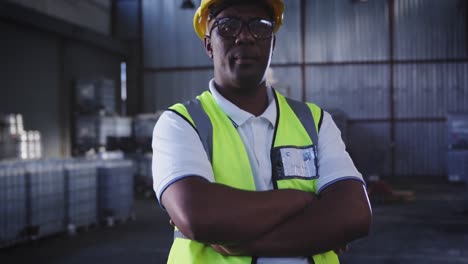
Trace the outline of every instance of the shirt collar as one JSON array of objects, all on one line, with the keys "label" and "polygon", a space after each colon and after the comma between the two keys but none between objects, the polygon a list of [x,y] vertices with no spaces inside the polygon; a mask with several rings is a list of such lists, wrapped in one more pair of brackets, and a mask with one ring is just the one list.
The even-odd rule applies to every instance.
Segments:
[{"label": "shirt collar", "polygon": [[[219,93],[215,87],[213,78],[209,83],[209,89],[215,100],[220,107],[237,126],[241,126],[244,123],[251,118],[256,118],[252,114],[241,109],[231,102],[225,98]],[[267,92],[269,104],[266,110],[257,118],[264,118],[269,121],[274,128],[276,122],[276,118],[277,112],[275,101],[273,93],[273,89],[269,86],[267,86]]]}]

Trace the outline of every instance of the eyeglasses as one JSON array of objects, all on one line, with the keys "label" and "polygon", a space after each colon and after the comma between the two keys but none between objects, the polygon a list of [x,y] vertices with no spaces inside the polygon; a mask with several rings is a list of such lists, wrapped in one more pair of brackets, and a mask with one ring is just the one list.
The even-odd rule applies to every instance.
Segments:
[{"label": "eyeglasses", "polygon": [[249,31],[252,36],[257,39],[264,39],[269,38],[272,36],[274,28],[274,22],[265,19],[257,18],[252,19],[247,21],[243,21],[238,18],[227,17],[216,19],[207,36],[211,36],[212,30],[216,27],[218,27],[218,34],[225,38],[236,38],[241,32],[246,23]]}]

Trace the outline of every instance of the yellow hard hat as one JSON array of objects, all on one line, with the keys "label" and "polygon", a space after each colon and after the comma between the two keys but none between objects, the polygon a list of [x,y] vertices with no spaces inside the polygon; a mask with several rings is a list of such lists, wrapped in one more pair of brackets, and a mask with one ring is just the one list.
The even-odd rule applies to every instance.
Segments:
[{"label": "yellow hard hat", "polygon": [[[194,16],[193,20],[194,28],[199,38],[203,39],[206,33],[206,25],[209,13],[209,8],[214,4],[220,4],[225,0],[202,0],[200,6],[197,10]],[[274,15],[274,19],[275,25],[274,32],[276,33],[282,24],[283,19],[284,5],[283,0],[263,0],[273,9]]]}]

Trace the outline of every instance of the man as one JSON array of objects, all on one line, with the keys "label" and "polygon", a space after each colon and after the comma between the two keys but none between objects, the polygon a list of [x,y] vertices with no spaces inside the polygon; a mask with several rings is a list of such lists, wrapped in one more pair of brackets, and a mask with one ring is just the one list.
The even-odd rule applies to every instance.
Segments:
[{"label": "man", "polygon": [[161,204],[167,211],[175,228],[174,242],[167,263],[255,263],[270,264],[339,263],[335,252],[351,241],[367,235],[371,220],[371,212],[362,178],[346,152],[338,130],[329,115],[317,106],[287,99],[266,84],[265,77],[276,41],[275,34],[282,22],[284,6],[282,0],[203,0],[194,17],[194,27],[214,65],[214,77],[209,84],[209,90],[190,102],[174,105],[161,116],[155,127],[153,138],[153,170],[155,191]]}]

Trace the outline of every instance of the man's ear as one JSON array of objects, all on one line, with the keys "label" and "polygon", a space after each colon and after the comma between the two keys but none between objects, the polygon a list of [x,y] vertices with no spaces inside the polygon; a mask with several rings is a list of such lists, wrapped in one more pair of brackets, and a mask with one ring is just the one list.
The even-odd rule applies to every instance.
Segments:
[{"label": "man's ear", "polygon": [[213,51],[212,47],[211,38],[208,36],[204,36],[204,47],[206,52],[209,57],[209,58],[213,59]]}]

